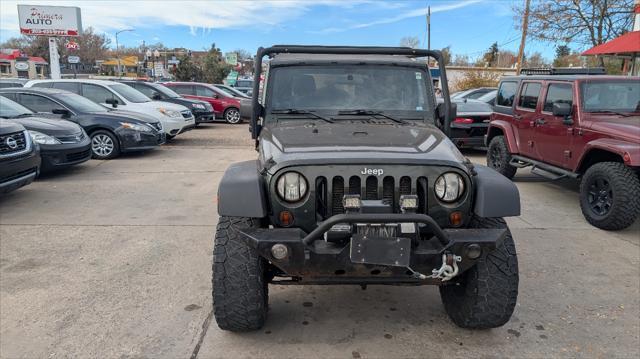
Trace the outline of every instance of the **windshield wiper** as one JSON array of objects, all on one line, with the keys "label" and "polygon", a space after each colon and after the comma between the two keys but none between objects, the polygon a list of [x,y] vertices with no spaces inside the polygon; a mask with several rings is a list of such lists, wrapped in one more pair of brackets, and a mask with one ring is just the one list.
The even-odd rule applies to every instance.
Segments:
[{"label": "windshield wiper", "polygon": [[5,117],[6,118],[17,118],[30,117],[34,115],[33,113],[21,113],[21,114]]},{"label": "windshield wiper", "polygon": [[387,115],[380,111],[375,111],[360,109],[356,109],[354,110],[346,110],[338,111],[338,115],[348,115],[365,116],[369,116],[373,117],[378,116],[385,118],[397,123],[402,124],[407,124],[407,122],[399,119],[394,118],[388,115]]},{"label": "windshield wiper", "polygon": [[334,121],[330,119],[313,112],[307,110],[293,109],[276,109],[278,110],[273,110],[269,113],[274,114],[281,114],[302,115],[310,115],[318,119],[325,121],[329,123],[334,123]]},{"label": "windshield wiper", "polygon": [[620,116],[627,117],[633,116],[633,114],[620,112],[609,110],[596,110],[594,111],[589,111],[589,113],[606,113],[615,114]]}]

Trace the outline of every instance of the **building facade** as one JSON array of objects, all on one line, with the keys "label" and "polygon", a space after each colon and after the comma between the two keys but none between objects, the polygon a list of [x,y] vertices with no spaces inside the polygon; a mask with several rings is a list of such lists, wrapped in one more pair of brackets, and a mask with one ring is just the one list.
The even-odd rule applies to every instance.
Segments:
[{"label": "building facade", "polygon": [[29,56],[16,49],[2,49],[0,52],[0,78],[14,78],[37,79],[42,79],[47,77],[48,73],[48,63],[41,57]]}]

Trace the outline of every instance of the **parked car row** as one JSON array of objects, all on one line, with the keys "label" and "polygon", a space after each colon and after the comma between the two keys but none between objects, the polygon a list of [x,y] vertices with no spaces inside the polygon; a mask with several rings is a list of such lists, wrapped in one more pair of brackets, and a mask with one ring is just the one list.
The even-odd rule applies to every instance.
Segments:
[{"label": "parked car row", "polygon": [[[223,119],[230,123],[242,123],[240,112],[241,106],[250,106],[250,99],[231,88],[224,88],[202,83],[168,83],[164,84],[130,80],[113,81],[85,79],[62,80],[2,81],[0,88],[0,116],[2,120],[2,130],[0,134],[0,161],[3,165],[0,174],[0,192],[7,192],[29,183],[40,173],[49,172],[84,162],[92,158],[104,160],[118,157],[121,153],[143,151],[154,148],[202,123]],[[176,93],[171,89],[178,89],[187,96]]]}]

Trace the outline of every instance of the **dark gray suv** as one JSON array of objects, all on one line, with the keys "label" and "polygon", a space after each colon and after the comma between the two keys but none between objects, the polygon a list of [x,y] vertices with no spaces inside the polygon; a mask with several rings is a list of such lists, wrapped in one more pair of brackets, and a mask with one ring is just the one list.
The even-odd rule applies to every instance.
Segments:
[{"label": "dark gray suv", "polygon": [[493,328],[507,323],[515,307],[518,289],[518,267],[514,242],[503,217],[520,215],[519,192],[512,182],[489,168],[471,164],[446,136],[456,112],[449,98],[444,66],[440,66],[445,101],[437,105],[428,66],[416,57],[432,57],[441,64],[441,52],[406,48],[290,46],[284,45],[258,49],[254,76],[260,79],[263,56],[270,56],[263,96],[258,97],[260,83],[254,83],[251,130],[258,152],[258,159],[230,165],[219,184],[219,216],[213,256],[213,302],[215,318],[220,328],[233,331],[258,330],[265,322],[268,306],[268,284],[295,284],[412,285],[438,285],[446,312],[457,325],[467,328]]}]

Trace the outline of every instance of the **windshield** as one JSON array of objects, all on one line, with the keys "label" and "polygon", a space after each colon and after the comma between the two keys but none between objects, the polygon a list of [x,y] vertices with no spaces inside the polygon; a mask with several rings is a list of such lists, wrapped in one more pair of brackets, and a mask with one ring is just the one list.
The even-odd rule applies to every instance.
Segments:
[{"label": "windshield", "polygon": [[82,96],[76,94],[70,93],[63,93],[55,95],[57,99],[64,103],[75,112],[81,113],[92,112],[106,112],[110,111],[106,108]]},{"label": "windshield", "polygon": [[237,96],[244,97],[245,95],[241,92],[230,87],[222,85],[216,85],[214,86],[232,96]]},{"label": "windshield", "polygon": [[378,65],[342,65],[338,66],[301,66],[276,68],[270,73],[269,94],[267,99],[268,107],[273,110],[291,109],[302,110],[316,110],[328,113],[336,114],[340,111],[353,110],[379,111],[404,116],[425,118],[425,111],[429,106],[427,100],[427,79],[425,69]]},{"label": "windshield", "polygon": [[479,101],[485,102],[492,101],[495,99],[497,92],[497,90],[493,90],[477,98],[478,102]]},{"label": "windshield", "polygon": [[27,108],[7,98],[0,96],[0,117],[7,118],[14,117],[26,114],[33,114],[33,112]]},{"label": "windshield", "polygon": [[624,113],[633,112],[640,112],[640,81],[632,80],[591,81],[582,83],[581,87],[582,95],[582,105],[585,112],[620,112]]},{"label": "windshield", "polygon": [[253,83],[253,80],[237,80],[235,86],[238,87],[252,87]]},{"label": "windshield", "polygon": [[113,85],[109,85],[109,87],[123,97],[128,101],[135,103],[140,103],[149,102],[152,100],[137,90],[127,85],[121,84],[115,84]]},{"label": "windshield", "polygon": [[156,84],[150,84],[155,90],[170,98],[180,98],[181,96],[174,91],[162,85]]}]

